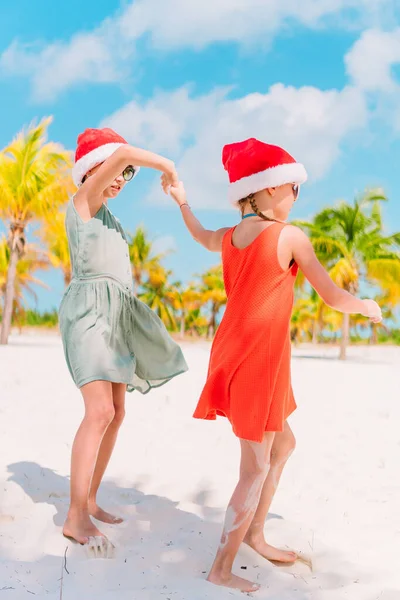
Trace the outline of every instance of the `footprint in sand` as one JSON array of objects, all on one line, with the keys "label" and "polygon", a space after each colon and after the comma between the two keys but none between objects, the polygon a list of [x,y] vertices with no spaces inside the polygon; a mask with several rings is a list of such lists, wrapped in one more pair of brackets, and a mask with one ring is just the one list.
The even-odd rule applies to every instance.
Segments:
[{"label": "footprint in sand", "polygon": [[15,520],[15,516],[7,514],[0,514],[0,523],[7,523],[14,522]]}]

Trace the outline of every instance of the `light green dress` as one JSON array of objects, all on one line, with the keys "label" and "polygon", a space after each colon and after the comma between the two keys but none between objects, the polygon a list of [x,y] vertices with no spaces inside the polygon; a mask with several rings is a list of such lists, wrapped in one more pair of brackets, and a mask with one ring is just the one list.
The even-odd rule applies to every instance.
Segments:
[{"label": "light green dress", "polygon": [[180,348],[172,339],[158,316],[147,306],[134,296],[132,274],[127,241],[120,222],[104,203],[91,221],[84,222],[77,212],[72,198],[68,205],[66,213],[66,228],[69,244],[73,278],[65,292],[59,310],[59,320],[65,356],[70,373],[78,388],[97,379],[127,384],[127,391],[137,390],[144,394],[154,387],[158,387],[177,375],[187,371],[187,366]]}]

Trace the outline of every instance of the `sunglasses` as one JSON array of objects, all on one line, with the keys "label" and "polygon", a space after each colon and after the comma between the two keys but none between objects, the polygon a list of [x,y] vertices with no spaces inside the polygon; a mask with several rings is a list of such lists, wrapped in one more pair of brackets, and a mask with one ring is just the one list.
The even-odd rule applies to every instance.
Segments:
[{"label": "sunglasses", "polygon": [[[139,170],[139,168],[135,169],[132,165],[128,165],[121,174],[124,180],[127,182],[131,181],[135,176]],[[82,180],[82,184],[85,182],[88,177],[90,177],[90,173],[89,173],[84,176]]]},{"label": "sunglasses", "polygon": [[298,184],[293,184],[292,187],[293,194],[294,196],[294,200],[296,201],[299,195],[300,187],[300,185]]},{"label": "sunglasses", "polygon": [[137,173],[137,171],[132,165],[128,165],[124,170],[122,173],[123,179],[127,182],[131,181]]}]

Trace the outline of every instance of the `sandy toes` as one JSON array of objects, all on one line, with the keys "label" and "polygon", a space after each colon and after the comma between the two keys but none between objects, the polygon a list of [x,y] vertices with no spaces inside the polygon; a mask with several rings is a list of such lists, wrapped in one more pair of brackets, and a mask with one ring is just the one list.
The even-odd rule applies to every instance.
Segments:
[{"label": "sandy toes", "polygon": [[63,535],[68,539],[83,545],[89,558],[113,558],[115,555],[115,546],[92,522],[89,517],[79,520],[75,520],[69,517],[68,516],[63,528]]},{"label": "sandy toes", "polygon": [[74,540],[80,544],[84,545],[88,543],[90,537],[105,537],[102,533],[92,522],[90,518],[78,519],[73,519],[67,516],[63,529],[63,535],[68,538]]}]

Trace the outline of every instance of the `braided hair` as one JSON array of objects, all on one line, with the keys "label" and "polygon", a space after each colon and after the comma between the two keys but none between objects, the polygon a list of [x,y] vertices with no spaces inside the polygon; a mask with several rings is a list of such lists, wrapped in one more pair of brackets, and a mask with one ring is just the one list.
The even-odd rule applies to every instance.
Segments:
[{"label": "braided hair", "polygon": [[255,214],[264,220],[269,221],[276,221],[275,219],[268,217],[261,212],[256,204],[255,195],[253,192],[246,197],[238,201],[238,204],[242,214],[243,215],[246,204],[249,202],[252,209]]}]

